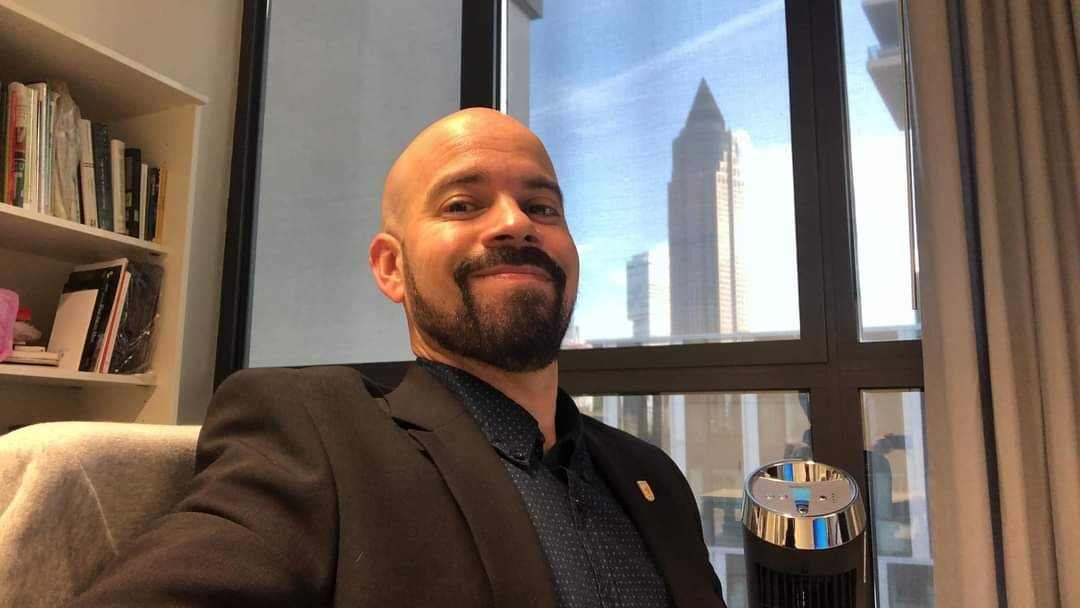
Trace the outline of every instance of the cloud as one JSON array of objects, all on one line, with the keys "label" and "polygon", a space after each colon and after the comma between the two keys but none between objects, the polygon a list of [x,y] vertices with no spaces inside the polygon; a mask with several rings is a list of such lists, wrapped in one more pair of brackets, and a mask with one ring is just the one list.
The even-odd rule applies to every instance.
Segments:
[{"label": "cloud", "polygon": [[631,82],[669,64],[677,63],[691,57],[701,49],[719,40],[765,21],[774,14],[784,10],[784,0],[773,0],[766,4],[725,21],[708,31],[647,60],[634,65],[614,75],[587,86],[576,88],[556,102],[543,107],[532,110],[531,115],[534,120],[549,112],[561,110],[565,108],[598,103],[610,103],[611,97],[617,93],[626,90]]}]

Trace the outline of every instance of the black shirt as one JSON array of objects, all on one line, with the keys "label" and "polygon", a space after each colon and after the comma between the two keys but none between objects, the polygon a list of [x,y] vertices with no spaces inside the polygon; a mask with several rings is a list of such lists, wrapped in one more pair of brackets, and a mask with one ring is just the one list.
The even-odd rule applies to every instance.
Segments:
[{"label": "black shirt", "polygon": [[418,363],[441,381],[463,401],[498,454],[522,497],[552,572],[560,607],[568,608],[627,608],[664,607],[672,605],[664,582],[636,528],[593,465],[582,435],[581,416],[570,396],[560,389],[556,406],[556,442],[547,454],[543,453],[543,436],[535,419],[523,408],[487,383],[460,369],[419,358]]}]

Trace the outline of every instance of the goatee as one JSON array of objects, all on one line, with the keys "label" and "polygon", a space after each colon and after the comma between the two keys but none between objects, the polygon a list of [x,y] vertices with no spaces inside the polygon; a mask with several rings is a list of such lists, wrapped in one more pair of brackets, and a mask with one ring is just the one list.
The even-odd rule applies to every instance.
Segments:
[{"label": "goatee", "polygon": [[[562,268],[542,250],[534,247],[518,248],[505,247],[487,250],[484,254],[464,260],[454,270],[454,280],[460,290],[462,305],[459,310],[441,311],[421,295],[413,278],[407,255],[404,251],[405,280],[415,326],[445,350],[509,372],[527,372],[542,369],[555,361],[570,321],[573,302],[567,303],[565,297],[566,275]],[[477,302],[469,282],[473,273],[498,265],[531,265],[546,271],[553,281],[554,296],[535,286],[522,286],[509,290],[496,301],[485,303]]]}]

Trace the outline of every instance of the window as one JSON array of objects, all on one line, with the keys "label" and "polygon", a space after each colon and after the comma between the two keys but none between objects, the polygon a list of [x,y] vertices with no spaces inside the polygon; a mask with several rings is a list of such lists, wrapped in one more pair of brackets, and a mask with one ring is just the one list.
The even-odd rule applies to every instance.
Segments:
[{"label": "window", "polygon": [[528,112],[517,110],[550,149],[568,202],[568,219],[582,256],[582,275],[575,316],[564,346],[568,348],[794,339],[800,336],[785,14],[782,2],[669,3],[661,10],[647,3],[545,2],[543,18],[532,21],[528,66],[511,66],[511,81],[528,73]]},{"label": "window", "polygon": [[848,113],[859,294],[860,340],[875,341],[919,338],[921,329],[918,308],[918,261],[915,253],[914,210],[911,182],[910,97],[907,82],[899,0],[844,0],[842,4],[846,91]]},{"label": "window", "polygon": [[704,534],[712,563],[724,586],[730,607],[732,593],[744,595],[745,578],[743,569],[741,511],[744,479],[761,465],[783,458],[811,458],[807,394],[793,391],[765,392],[579,396],[574,399],[583,413],[652,443],[669,454],[685,475],[698,499]]},{"label": "window", "polygon": [[[584,412],[660,446],[680,465],[697,496],[712,560],[732,608],[746,604],[739,518],[743,480],[755,467],[781,457],[813,457],[854,473],[871,508],[876,583],[866,593],[882,607],[930,606],[933,597],[925,503],[925,462],[921,455],[921,392],[895,388],[921,385],[921,361],[909,197],[909,174],[900,19],[897,1],[847,0],[840,2],[668,2],[659,6],[625,1],[545,0],[543,10],[526,15],[517,0],[508,3],[507,109],[535,130],[548,147],[566,195],[569,224],[582,254],[582,281],[576,313],[559,362],[563,381]],[[903,435],[911,444],[883,454],[889,441]]]},{"label": "window", "polygon": [[[352,130],[331,129],[339,149],[298,146],[294,138],[270,151],[260,179],[288,187],[278,170],[310,165],[325,196],[318,204],[294,205],[296,196],[268,202],[253,223],[258,170],[259,121],[248,121],[248,145],[236,149],[254,159],[232,181],[249,186],[231,199],[217,380],[252,362],[263,365],[352,364],[386,384],[398,380],[409,358],[400,311],[377,297],[366,273],[356,273],[356,243],[373,235],[373,222],[342,211],[376,208],[370,184],[380,182],[394,155],[418,128],[459,104],[499,106],[532,126],[548,144],[566,196],[569,221],[582,255],[582,279],[577,310],[560,356],[560,381],[584,411],[662,447],[682,466],[698,498],[708,545],[731,608],[746,605],[736,502],[745,476],[756,465],[786,456],[814,458],[854,474],[871,508],[875,556],[867,601],[883,607],[929,606],[932,600],[921,404],[922,366],[910,192],[908,122],[897,101],[906,89],[903,0],[676,0],[660,3],[606,0],[463,0],[459,4],[418,0],[406,12],[371,1],[363,38],[347,20],[354,3],[336,1],[290,19],[344,27],[340,36],[304,36],[270,35],[267,96],[292,60],[282,41],[304,43],[308,51],[348,57],[356,79],[334,77],[304,102],[328,100],[325,125],[304,124],[297,137],[347,122]],[[300,107],[268,98],[264,148],[290,131],[279,118]],[[345,302],[311,313],[311,294],[340,290]],[[378,52],[328,53],[332,44],[374,44]],[[365,177],[315,159],[357,159]],[[261,100],[259,67],[244,90]],[[334,112],[354,112],[363,119],[342,122]],[[287,313],[299,301],[304,314]],[[326,272],[328,259],[342,272]]]},{"label": "window", "polygon": [[926,459],[922,393],[918,390],[871,390],[862,393],[870,494],[870,513],[877,560],[877,589],[879,606],[894,608],[912,608],[930,606],[933,602],[933,583],[926,482]]}]

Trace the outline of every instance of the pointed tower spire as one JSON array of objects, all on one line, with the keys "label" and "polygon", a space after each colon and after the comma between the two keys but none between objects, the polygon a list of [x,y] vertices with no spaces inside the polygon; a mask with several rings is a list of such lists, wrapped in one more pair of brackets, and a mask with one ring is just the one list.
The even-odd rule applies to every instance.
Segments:
[{"label": "pointed tower spire", "polygon": [[703,77],[700,82],[687,119],[687,123],[696,122],[718,122],[723,125],[724,119],[705,79]]}]

